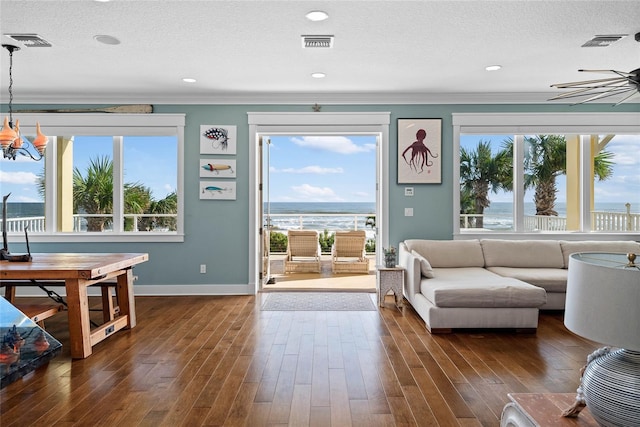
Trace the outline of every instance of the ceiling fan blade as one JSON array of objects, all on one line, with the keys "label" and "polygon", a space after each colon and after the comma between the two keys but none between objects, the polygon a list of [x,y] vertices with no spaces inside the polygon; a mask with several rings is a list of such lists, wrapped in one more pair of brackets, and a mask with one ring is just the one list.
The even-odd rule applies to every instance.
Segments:
[{"label": "ceiling fan blade", "polygon": [[[618,87],[616,88],[604,89],[600,91],[593,90],[589,91],[585,90],[580,93],[574,93],[578,91],[557,95],[549,100],[553,100],[575,98],[583,97],[593,95],[604,98],[606,97],[618,95],[626,92],[631,89],[627,87]],[[593,99],[598,99],[597,97]]]},{"label": "ceiling fan blade", "polygon": [[581,104],[595,100],[600,99],[606,98],[624,93],[632,89],[621,90],[623,89],[617,89],[619,90],[614,90],[602,92],[597,94],[578,103],[574,104],[575,105]]},{"label": "ceiling fan blade", "polygon": [[623,77],[612,77],[610,78],[598,79],[581,81],[553,84],[552,83],[551,87],[562,88],[568,88],[575,87],[586,84],[604,83],[607,82],[616,83],[625,82],[628,80]]},{"label": "ceiling fan blade", "polygon": [[604,73],[612,73],[620,75],[628,75],[632,73],[608,69],[610,70],[584,69],[580,69],[577,71],[581,72],[585,72]]},{"label": "ceiling fan blade", "polygon": [[640,92],[633,90],[631,94],[625,97],[616,103],[614,106],[617,106],[621,104],[629,99],[634,98],[632,97],[639,96],[640,94]]},{"label": "ceiling fan blade", "polygon": [[584,92],[587,92],[594,89],[593,87],[587,87],[585,88],[581,88],[577,90],[572,91],[563,93],[555,96],[549,99],[551,100],[555,100],[559,99],[566,98],[574,97],[578,95],[584,94]]}]

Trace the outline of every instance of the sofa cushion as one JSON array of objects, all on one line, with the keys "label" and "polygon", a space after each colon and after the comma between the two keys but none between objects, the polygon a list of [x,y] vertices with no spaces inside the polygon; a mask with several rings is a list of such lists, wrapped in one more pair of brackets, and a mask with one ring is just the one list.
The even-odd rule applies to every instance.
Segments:
[{"label": "sofa cushion", "polygon": [[414,250],[410,252],[418,259],[418,260],[420,264],[421,274],[423,277],[428,278],[433,278],[434,276],[433,270],[432,267],[427,259]]},{"label": "sofa cushion", "polygon": [[632,252],[640,255],[640,243],[633,241],[560,241],[560,245],[563,253],[564,261],[563,268],[568,268],[569,258],[572,253],[581,252],[603,252],[626,253]]},{"label": "sofa cushion", "polygon": [[502,277],[483,268],[477,267],[467,268],[434,268],[434,279],[423,278],[420,285],[421,293],[437,307],[538,307],[546,303],[546,293],[544,289],[512,278]]},{"label": "sofa cushion", "polygon": [[482,249],[479,240],[475,239],[471,240],[439,240],[412,239],[404,241],[410,251],[414,250],[427,259],[433,268],[466,267],[484,267],[484,259]]},{"label": "sofa cushion", "polygon": [[532,268],[563,268],[564,264],[563,256],[559,241],[553,240],[514,240],[492,239],[482,239],[481,244],[484,256],[485,266],[490,267],[496,266],[509,267]]},{"label": "sofa cushion", "polygon": [[503,267],[487,267],[488,270],[504,277],[514,278],[539,287],[543,288],[548,292],[566,292],[566,287],[568,274],[568,270],[556,268],[525,268]]}]

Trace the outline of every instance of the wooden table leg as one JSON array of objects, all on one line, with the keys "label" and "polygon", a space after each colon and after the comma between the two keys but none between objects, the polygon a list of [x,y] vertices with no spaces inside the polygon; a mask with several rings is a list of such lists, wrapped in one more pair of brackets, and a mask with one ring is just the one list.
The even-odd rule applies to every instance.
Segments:
[{"label": "wooden table leg", "polygon": [[67,296],[68,312],[68,317],[71,352],[72,358],[86,358],[92,354],[92,349],[90,336],[91,332],[90,327],[89,306],[87,288],[84,280],[78,279],[67,279],[65,282]]},{"label": "wooden table leg", "polygon": [[133,282],[134,284],[132,269],[130,268],[125,270],[125,274],[117,275],[117,295],[118,305],[120,309],[120,315],[128,315],[127,328],[132,328],[136,326],[135,296],[134,295]]}]

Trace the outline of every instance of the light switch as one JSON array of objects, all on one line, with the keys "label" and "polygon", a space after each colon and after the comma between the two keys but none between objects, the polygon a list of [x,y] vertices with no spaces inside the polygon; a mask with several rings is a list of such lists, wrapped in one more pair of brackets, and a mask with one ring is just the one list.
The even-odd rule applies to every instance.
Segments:
[{"label": "light switch", "polygon": [[405,216],[409,217],[412,216],[413,216],[413,208],[405,208]]}]

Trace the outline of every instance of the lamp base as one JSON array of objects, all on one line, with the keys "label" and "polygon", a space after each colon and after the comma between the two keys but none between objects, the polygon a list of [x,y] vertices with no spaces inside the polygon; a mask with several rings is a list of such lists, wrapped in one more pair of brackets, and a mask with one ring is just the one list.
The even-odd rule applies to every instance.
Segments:
[{"label": "lamp base", "polygon": [[610,427],[631,426],[637,426],[640,419],[640,352],[621,349],[606,354],[591,361],[586,368],[582,377],[582,389],[586,403],[596,421],[601,425]]}]

